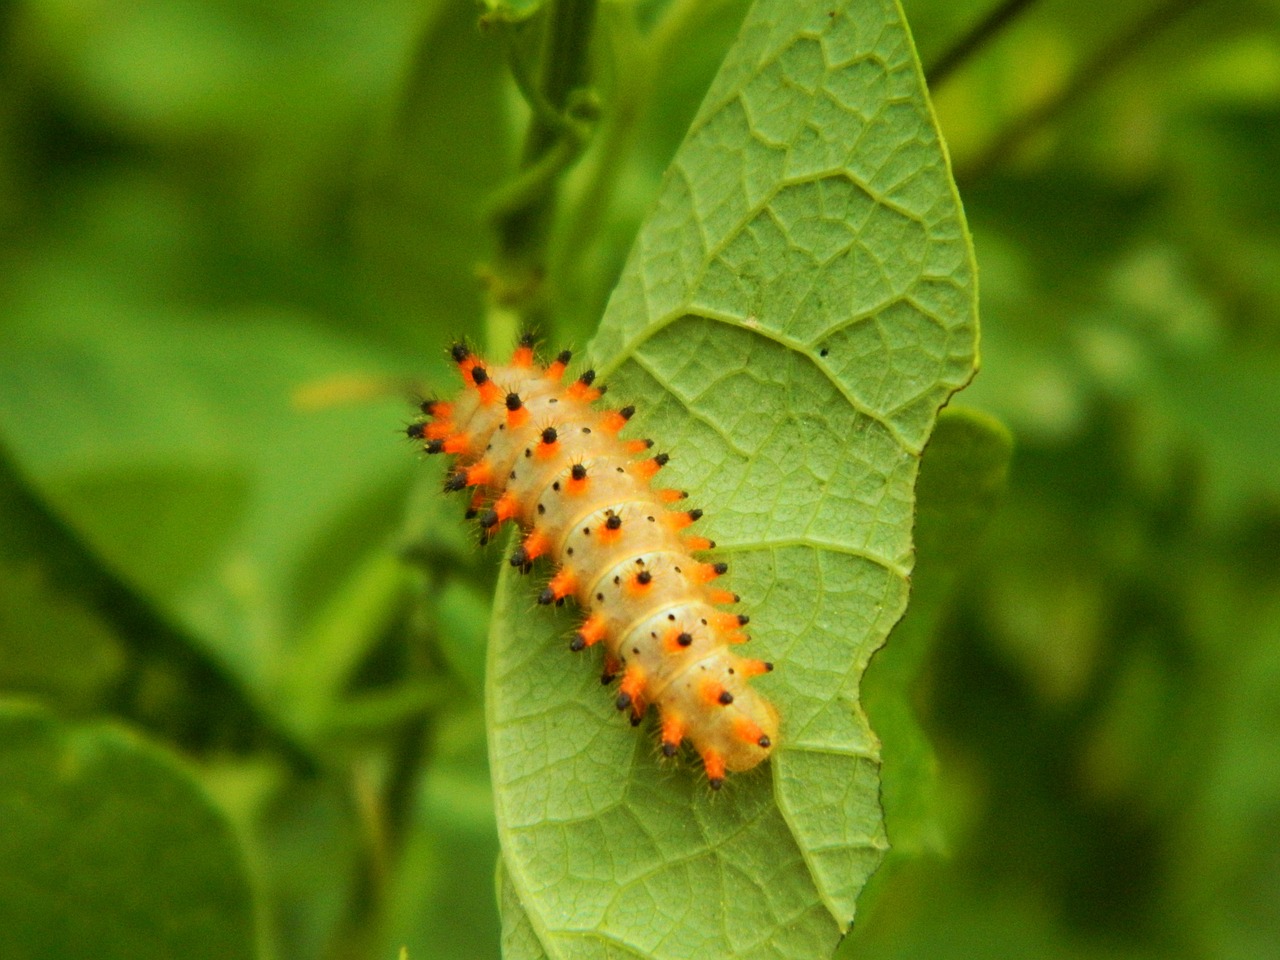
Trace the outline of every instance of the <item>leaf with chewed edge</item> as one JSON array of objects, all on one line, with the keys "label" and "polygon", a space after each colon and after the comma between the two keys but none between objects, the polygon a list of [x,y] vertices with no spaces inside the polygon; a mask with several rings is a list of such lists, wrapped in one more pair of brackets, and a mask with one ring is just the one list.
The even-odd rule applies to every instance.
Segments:
[{"label": "leaf with chewed edge", "polygon": [[856,896],[886,849],[879,803],[879,745],[859,705],[859,677],[907,604],[916,467],[939,408],[976,369],[976,282],[963,217],[900,9],[890,0],[758,0],[663,182],[590,351],[617,402],[637,403],[634,436],[653,435],[675,456],[662,482],[687,488],[707,513],[700,530],[715,539],[752,622],[752,654],[778,662],[778,671],[754,681],[781,709],[783,738],[771,762],[730,780],[714,795],[692,763],[662,764],[652,734],[638,736],[618,716],[590,670],[563,650],[574,615],[534,613],[531,588],[508,574],[501,583],[493,620],[488,676],[490,748],[503,861],[499,877],[508,958],[827,956],[853,919]]},{"label": "leaf with chewed edge", "polygon": [[861,683],[862,704],[883,741],[882,800],[893,854],[872,885],[880,887],[894,860],[942,852],[947,848],[938,817],[939,805],[936,758],[914,710],[911,695],[953,595],[958,577],[971,560],[1004,490],[1013,449],[1012,436],[1004,426],[985,413],[955,406],[942,411],[923,458],[916,488],[917,514],[914,535],[917,554],[913,570],[910,607],[872,662]]}]

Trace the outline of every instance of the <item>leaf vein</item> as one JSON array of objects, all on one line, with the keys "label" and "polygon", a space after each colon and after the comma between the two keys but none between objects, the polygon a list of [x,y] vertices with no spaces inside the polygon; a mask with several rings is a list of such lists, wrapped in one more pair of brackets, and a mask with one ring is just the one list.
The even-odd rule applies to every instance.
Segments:
[{"label": "leaf vein", "polygon": [[[655,321],[626,343],[619,352],[617,359],[604,368],[604,375],[609,375],[619,367],[625,358],[639,363],[636,350],[656,334],[681,319],[697,318],[732,326],[778,344],[806,358],[839,393],[851,409],[885,429],[901,448],[915,456],[921,453],[920,445],[908,440],[896,425],[882,414],[854,396],[826,365],[813,355],[809,345],[784,334],[734,316],[702,307],[689,307],[673,310]],[[644,368],[653,375],[651,367]],[[669,386],[663,379],[657,381]]]},{"label": "leaf vein", "polygon": [[775,550],[801,547],[826,551],[859,558],[882,568],[905,580],[909,575],[909,568],[905,565],[868,550],[807,536],[743,541],[722,542],[718,546],[718,551],[729,554],[765,550]]}]

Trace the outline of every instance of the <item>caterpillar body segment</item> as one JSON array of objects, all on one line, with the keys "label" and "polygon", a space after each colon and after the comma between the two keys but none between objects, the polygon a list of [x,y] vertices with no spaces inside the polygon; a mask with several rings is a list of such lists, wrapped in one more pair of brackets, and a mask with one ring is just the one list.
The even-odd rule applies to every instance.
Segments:
[{"label": "caterpillar body segment", "polygon": [[544,368],[535,358],[531,339],[524,339],[507,365],[491,366],[460,344],[451,351],[465,385],[456,398],[422,404],[429,421],[416,423],[407,432],[430,453],[448,453],[456,458],[444,484],[446,491],[470,490],[470,513],[478,518],[486,541],[509,519],[519,523],[524,535],[510,562],[525,572],[538,557],[547,557],[556,568],[539,601],[556,604],[571,596],[586,615],[569,646],[576,651],[600,644],[606,648],[606,679],[622,677],[616,703],[637,724],[651,705],[659,712],[662,753],[674,756],[682,742],[689,741],[701,757],[711,787],[720,788],[726,773],[751,769],[769,756],[778,740],[779,719],[775,708],[748,683],[773,665],[739,656],[732,648],[747,639],[742,630],[748,619],[720,608],[738,601],[736,595],[712,585],[727,565],[692,556],[715,545],[688,529],[703,513],[680,506],[684,493],[654,488],[653,478],[667,462],[668,454],[649,455],[650,441],[620,438],[635,409],[599,410],[594,405],[604,391],[589,370],[567,385],[562,382],[570,357],[566,351]]}]

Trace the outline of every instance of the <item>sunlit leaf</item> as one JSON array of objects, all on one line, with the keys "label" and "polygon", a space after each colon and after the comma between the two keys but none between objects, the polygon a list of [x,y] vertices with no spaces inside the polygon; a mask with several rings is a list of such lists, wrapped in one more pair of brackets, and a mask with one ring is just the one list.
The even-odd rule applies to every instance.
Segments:
[{"label": "sunlit leaf", "polygon": [[489,668],[492,766],[504,860],[502,892],[507,956],[819,956],[829,951],[852,920],[856,895],[885,848],[878,801],[879,745],[858,704],[858,678],[906,603],[916,469],[939,406],[973,374],[976,347],[975,282],[963,221],[908,36],[895,3],[824,4],[761,0],[751,12],[670,170],[590,351],[616,395],[639,404],[638,435],[648,427],[673,454],[672,480],[709,509],[704,525],[732,566],[732,584],[752,614],[753,652],[780,665],[758,684],[783,711],[783,743],[770,765],[733,778],[713,796],[695,769],[661,767],[652,741],[622,724],[587,666],[567,660],[562,638],[572,619],[528,616],[529,588],[511,576],[503,580],[495,610]]}]

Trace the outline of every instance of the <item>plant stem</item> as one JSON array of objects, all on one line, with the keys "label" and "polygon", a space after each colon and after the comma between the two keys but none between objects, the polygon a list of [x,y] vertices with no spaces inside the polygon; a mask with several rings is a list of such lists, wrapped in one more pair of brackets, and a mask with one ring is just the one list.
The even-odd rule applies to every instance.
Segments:
[{"label": "plant stem", "polygon": [[672,18],[682,22],[687,17],[691,4],[682,0],[674,0],[647,40],[641,37],[636,27],[634,11],[628,7],[619,7],[614,11],[611,25],[616,73],[627,76],[627,82],[617,84],[591,162],[587,185],[570,217],[570,228],[566,231],[567,249],[581,250],[593,234],[609,198],[619,165],[633,144],[637,122],[650,98],[657,62],[664,51],[657,41],[662,33],[669,42]]},{"label": "plant stem", "polygon": [[700,23],[719,14],[730,0],[672,0],[647,35],[642,37],[635,21],[634,9],[627,4],[606,9],[606,24],[613,44],[614,72],[626,81],[617,83],[591,154],[585,162],[584,185],[565,217],[566,225],[553,252],[553,271],[558,277],[573,259],[581,256],[593,240],[609,210],[620,172],[634,147],[645,112],[652,107],[652,95],[657,82],[690,33]]},{"label": "plant stem", "polygon": [[586,87],[590,43],[596,15],[597,0],[551,0],[548,7],[536,84],[537,95],[521,155],[520,172],[510,188],[502,192],[505,199],[495,218],[499,255],[494,275],[488,331],[490,350],[506,346],[494,339],[514,339],[516,325],[522,319],[537,321],[546,308],[543,282],[547,272],[547,246],[555,211],[559,174],[574,160],[580,147],[568,113],[574,93]]}]

